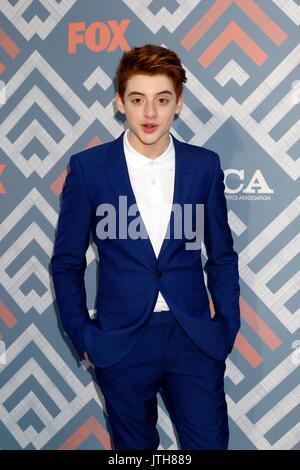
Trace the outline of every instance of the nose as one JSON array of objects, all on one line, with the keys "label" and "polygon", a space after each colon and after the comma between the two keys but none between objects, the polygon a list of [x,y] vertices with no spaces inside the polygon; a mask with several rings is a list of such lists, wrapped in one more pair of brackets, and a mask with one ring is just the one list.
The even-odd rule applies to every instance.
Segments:
[{"label": "nose", "polygon": [[154,103],[146,103],[144,110],[144,116],[148,118],[153,118],[157,113],[156,108]]}]

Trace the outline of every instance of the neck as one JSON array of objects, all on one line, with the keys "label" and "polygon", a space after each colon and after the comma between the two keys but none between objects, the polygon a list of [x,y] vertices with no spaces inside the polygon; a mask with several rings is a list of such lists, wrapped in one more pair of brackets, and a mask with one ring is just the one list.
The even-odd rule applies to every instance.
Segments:
[{"label": "neck", "polygon": [[159,157],[168,147],[170,143],[170,137],[169,133],[163,135],[159,141],[152,143],[148,144],[141,141],[130,129],[127,134],[128,141],[131,146],[138,152],[147,157],[153,160]]}]

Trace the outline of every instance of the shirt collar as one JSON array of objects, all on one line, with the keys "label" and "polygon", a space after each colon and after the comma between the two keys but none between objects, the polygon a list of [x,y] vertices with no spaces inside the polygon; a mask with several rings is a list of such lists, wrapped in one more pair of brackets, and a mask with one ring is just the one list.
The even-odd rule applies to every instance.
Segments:
[{"label": "shirt collar", "polygon": [[173,139],[171,134],[169,133],[170,138],[170,142],[166,150],[160,155],[153,160],[146,156],[142,154],[132,147],[128,140],[128,135],[129,129],[126,129],[123,137],[123,141],[124,151],[126,158],[129,162],[134,168],[140,168],[146,165],[153,161],[165,168],[171,168],[174,163],[174,159],[175,153]]}]

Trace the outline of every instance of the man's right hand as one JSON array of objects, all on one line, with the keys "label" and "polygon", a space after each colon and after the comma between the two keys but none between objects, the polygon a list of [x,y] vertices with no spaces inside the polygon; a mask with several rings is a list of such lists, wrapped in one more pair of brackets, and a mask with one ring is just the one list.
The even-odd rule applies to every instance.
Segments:
[{"label": "man's right hand", "polygon": [[87,365],[87,366],[91,366],[92,368],[96,368],[95,367],[91,361],[89,359],[87,352],[84,352],[83,356],[85,361],[86,361]]}]

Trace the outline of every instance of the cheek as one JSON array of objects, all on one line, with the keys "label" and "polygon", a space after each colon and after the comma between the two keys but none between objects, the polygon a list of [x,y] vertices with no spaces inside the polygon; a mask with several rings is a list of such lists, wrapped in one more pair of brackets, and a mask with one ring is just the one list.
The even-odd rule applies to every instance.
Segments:
[{"label": "cheek", "polygon": [[141,110],[135,109],[130,108],[132,109],[128,110],[127,115],[130,118],[134,118],[140,115],[141,114]]},{"label": "cheek", "polygon": [[168,111],[164,113],[164,116],[167,121],[171,121],[173,120],[173,116],[174,116],[173,112],[169,111]]}]

